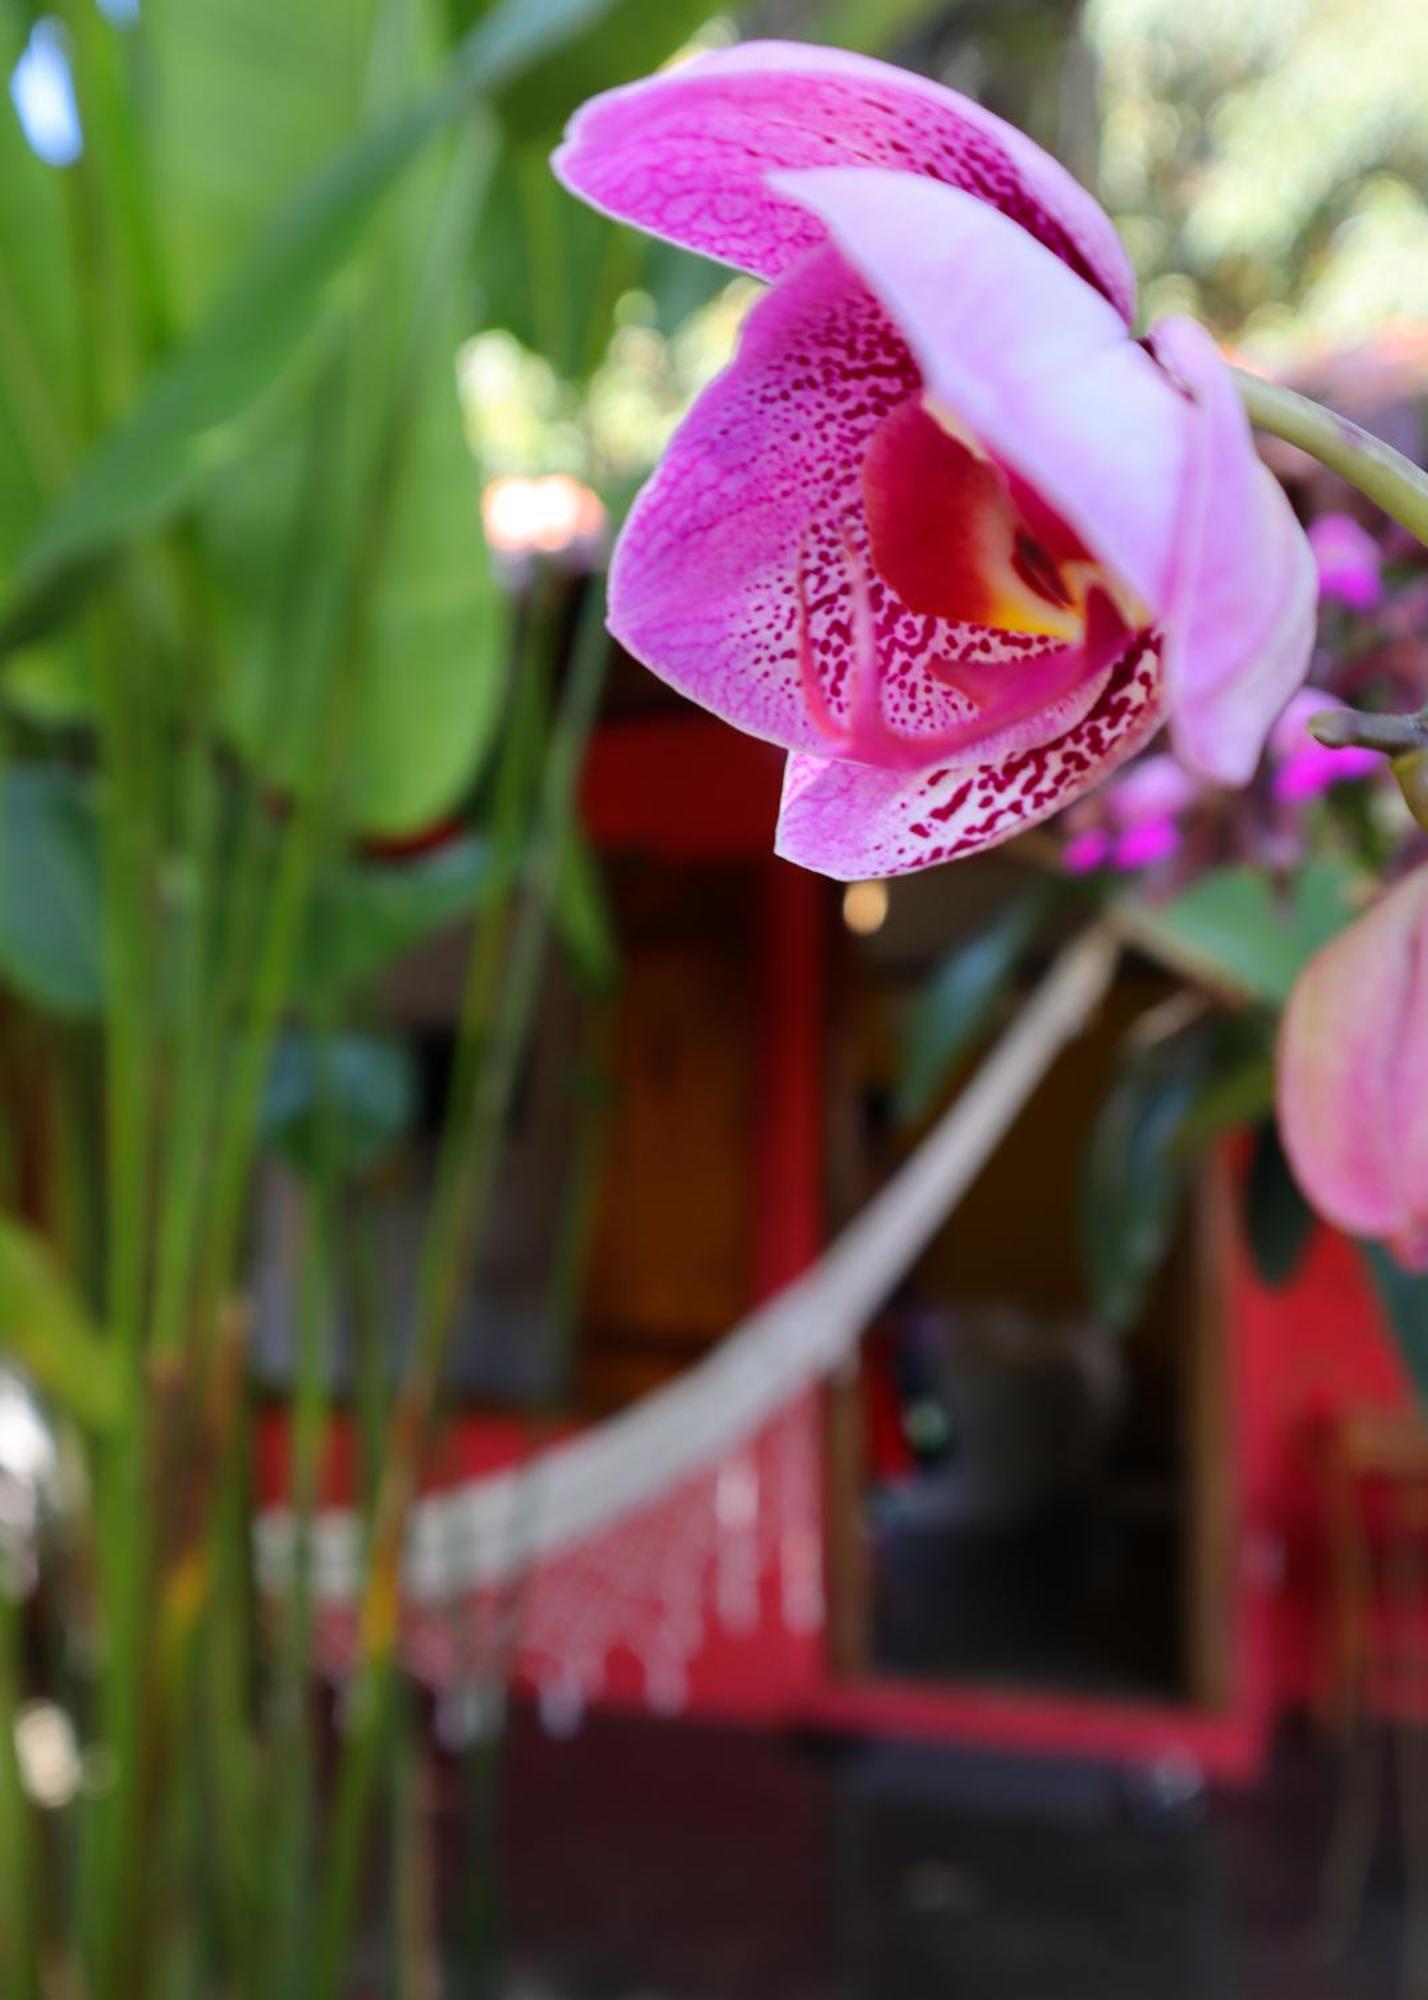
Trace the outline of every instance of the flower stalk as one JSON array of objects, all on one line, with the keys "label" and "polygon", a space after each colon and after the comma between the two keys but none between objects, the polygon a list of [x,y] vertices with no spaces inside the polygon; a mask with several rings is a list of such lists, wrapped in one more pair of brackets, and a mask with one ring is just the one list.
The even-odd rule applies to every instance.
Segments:
[{"label": "flower stalk", "polygon": [[[1287,388],[1236,369],[1236,382],[1253,427],[1298,447],[1349,482],[1428,547],[1428,472],[1351,420]],[[1403,796],[1418,825],[1428,828],[1428,707],[1413,712],[1390,715],[1339,707],[1311,717],[1307,727],[1318,743],[1332,750],[1362,748],[1387,755]]]},{"label": "flower stalk", "polygon": [[1239,370],[1232,371],[1252,426],[1299,448],[1350,483],[1428,547],[1428,474],[1398,451],[1351,420],[1287,388]]}]

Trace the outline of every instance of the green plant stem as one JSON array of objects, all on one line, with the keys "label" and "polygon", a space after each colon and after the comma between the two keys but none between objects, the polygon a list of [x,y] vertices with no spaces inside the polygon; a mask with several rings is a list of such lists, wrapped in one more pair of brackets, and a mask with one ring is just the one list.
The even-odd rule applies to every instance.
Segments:
[{"label": "green plant stem", "polygon": [[[411,414],[431,360],[434,303],[456,243],[473,222],[489,180],[492,155],[489,130],[476,126],[459,141],[449,171],[446,199],[416,284],[411,315],[403,333],[392,393],[359,491],[367,493],[368,506],[353,519],[350,577],[353,609],[324,655],[323,691],[336,682],[326,721],[311,737],[329,771],[341,773],[354,723],[369,633],[369,592],[383,561],[398,487],[413,426]],[[254,992],[252,1023],[236,1061],[218,1153],[210,1237],[199,1314],[210,1310],[231,1266],[263,1080],[275,1031],[286,996],[318,858],[318,844],[330,805],[320,784],[300,796],[283,854]]]},{"label": "green plant stem", "polygon": [[[519,1482],[510,1512],[510,1539],[515,1547],[527,1546],[544,1502],[543,1451],[555,1435],[557,1413],[567,1394],[574,1353],[578,1308],[594,1233],[608,1120],[614,1010],[602,995],[589,1022],[577,1081],[576,1130],[548,1284],[544,1293],[545,1317],[536,1372],[542,1402],[527,1426],[524,1448],[529,1463]],[[499,1835],[505,1767],[506,1710],[502,1697],[520,1649],[529,1578],[528,1572],[482,1603],[479,1597],[461,1623],[459,1669],[464,1682],[478,1691],[480,1726],[462,1758],[466,1848],[472,1859],[463,1929],[463,1990],[474,2000],[495,2000],[500,1988],[502,1894]]]},{"label": "green plant stem", "polygon": [[1428,473],[1377,437],[1350,420],[1281,385],[1235,370],[1235,379],[1252,426],[1294,445],[1348,481],[1428,547]]},{"label": "green plant stem", "polygon": [[102,605],[94,614],[104,779],[102,835],[105,893],[105,1209],[106,1319],[118,1352],[126,1414],[104,1456],[104,1584],[108,1633],[103,1689],[106,1736],[115,1756],[115,1786],[100,1808],[99,1885],[88,1911],[102,1980],[115,1977],[133,1934],[133,1913],[126,1908],[121,1883],[135,1827],[144,1751],[146,1602],[150,1562],[150,1510],[147,1504],[146,1461],[152,1427],[144,1374],[153,1153],[152,1126],[156,943],[152,894],[156,875],[147,707],[147,661],[129,661],[119,633],[110,631],[111,607]]},{"label": "green plant stem", "polygon": [[294,1526],[293,1562],[270,1704],[273,1790],[268,1816],[268,1936],[264,1949],[270,1972],[263,1991],[301,2000],[305,1890],[310,1879],[314,1762],[310,1725],[310,1655],[313,1615],[309,1530],[317,1496],[330,1399],[329,1389],[335,1316],[336,1192],[329,1167],[308,1192],[289,1461],[289,1500]]},{"label": "green plant stem", "polygon": [[31,2000],[36,1980],[33,1818],[22,1782],[13,1727],[20,1701],[21,1607],[10,1593],[11,1580],[0,1574],[0,1990],[18,2000]]},{"label": "green plant stem", "polygon": [[[1287,388],[1237,370],[1234,376],[1252,426],[1299,448],[1349,482],[1428,547],[1428,472],[1353,421]],[[1327,748],[1363,747],[1398,759],[1428,748],[1428,707],[1411,714],[1378,714],[1351,709],[1328,711],[1311,719],[1310,730]],[[1398,766],[1400,780],[1414,814],[1422,820],[1421,782],[1411,768]]]},{"label": "green plant stem", "polygon": [[[389,1424],[387,1452],[374,1512],[359,1617],[359,1651],[329,1843],[329,1866],[317,1914],[317,1954],[310,2000],[336,2000],[360,1874],[373,1790],[392,1713],[399,1617],[401,1560],[408,1520],[457,1311],[470,1280],[521,1058],[533,1019],[557,872],[573,816],[575,785],[598,699],[609,647],[603,626],[603,590],[592,587],[582,613],[566,689],[548,752],[522,900],[515,918],[504,976],[486,1032],[475,1022],[482,1058],[468,1102],[454,1104],[427,1247],[411,1351]],[[476,963],[472,972],[483,993],[489,982],[486,967]]]}]

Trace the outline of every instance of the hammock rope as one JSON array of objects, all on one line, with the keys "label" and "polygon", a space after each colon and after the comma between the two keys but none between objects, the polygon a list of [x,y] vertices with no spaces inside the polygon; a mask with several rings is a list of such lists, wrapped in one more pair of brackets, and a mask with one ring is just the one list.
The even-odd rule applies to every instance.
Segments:
[{"label": "hammock rope", "polygon": [[[1067,946],[963,1091],[906,1162],[804,1274],[745,1318],[700,1362],[625,1410],[509,1470],[480,1477],[421,1500],[413,1510],[403,1583],[413,1601],[427,1602],[510,1582],[536,1564],[596,1535],[722,1459],[851,1355],[870,1321],[967,1191],[1063,1048],[1083,1030],[1109,987],[1121,948],[1109,930],[1096,924]],[[320,1602],[348,1602],[359,1590],[363,1557],[360,1521],[352,1510],[327,1509],[313,1517],[310,1540],[313,1585]],[[294,1531],[290,1510],[272,1507],[256,1523],[258,1570],[265,1587],[279,1589],[290,1572]]]}]

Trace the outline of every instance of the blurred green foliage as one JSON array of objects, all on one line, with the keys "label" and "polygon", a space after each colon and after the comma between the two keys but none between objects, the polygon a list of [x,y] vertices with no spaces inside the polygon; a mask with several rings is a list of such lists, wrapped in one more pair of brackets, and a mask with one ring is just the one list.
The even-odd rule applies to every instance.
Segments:
[{"label": "blurred green foliage", "polygon": [[1101,189],[1150,285],[1148,308],[1198,310],[1224,328],[1243,331],[1271,353],[1312,342],[1361,340],[1395,318],[1422,322],[1428,312],[1428,11],[1416,0],[1211,0],[1087,0],[1084,29],[1099,68]]}]

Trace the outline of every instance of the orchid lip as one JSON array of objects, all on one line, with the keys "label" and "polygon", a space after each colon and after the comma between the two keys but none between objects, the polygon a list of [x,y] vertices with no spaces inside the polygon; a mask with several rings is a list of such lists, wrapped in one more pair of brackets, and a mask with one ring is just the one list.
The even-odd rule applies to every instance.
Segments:
[{"label": "orchid lip", "polygon": [[1078,689],[1099,686],[1132,634],[1111,595],[1094,583],[1087,595],[1084,630],[1077,642],[1019,661],[983,665],[970,661],[949,663],[942,677],[972,704],[973,714],[951,728],[912,736],[892,728],[882,714],[877,656],[866,570],[849,542],[845,546],[854,629],[854,681],[847,723],[833,716],[818,680],[808,633],[808,610],[801,565],[798,585],[800,669],[811,713],[828,746],[827,754],[891,770],[917,771],[950,759],[959,762],[975,757],[1011,729],[1040,712],[1052,713]]},{"label": "orchid lip", "polygon": [[[977,553],[981,581],[988,594],[981,621],[999,630],[1068,641],[1084,639],[1088,600],[1094,587],[1115,602],[1128,630],[1146,630],[1156,621],[1134,591],[1071,530],[1066,521],[1011,469],[944,400],[925,391],[917,401],[893,413],[870,443],[864,466],[864,484],[886,433],[895,424],[906,426],[909,410],[927,420],[926,434],[945,441],[962,464],[967,494],[957,494],[953,510],[965,514],[980,511],[992,531]],[[949,553],[943,524],[933,524],[932,537],[943,539],[942,560]],[[928,460],[926,440],[913,455]],[[898,587],[897,577],[884,571],[888,581]],[[899,589],[904,601],[913,602],[906,589]],[[950,455],[943,451],[944,471]]]}]

